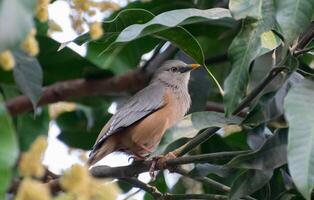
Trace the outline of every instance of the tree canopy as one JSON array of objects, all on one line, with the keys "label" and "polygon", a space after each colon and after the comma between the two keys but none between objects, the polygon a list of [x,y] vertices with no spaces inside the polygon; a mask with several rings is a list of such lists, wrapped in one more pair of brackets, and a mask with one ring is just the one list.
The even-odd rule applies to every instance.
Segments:
[{"label": "tree canopy", "polygon": [[[134,1],[76,0],[0,0],[0,199],[34,200],[39,199],[115,199],[118,193],[132,195],[131,188],[138,188],[145,192],[144,199],[289,199],[311,199],[313,195],[314,177],[314,0],[138,0]],[[192,100],[192,105],[187,116],[167,131],[153,156],[175,153],[178,157],[164,160],[163,166],[157,166],[156,179],[146,183],[138,179],[138,175],[149,170],[152,163],[151,159],[120,167],[97,166],[89,170],[77,164],[63,174],[54,174],[41,162],[47,145],[49,123],[53,122],[61,129],[58,139],[71,148],[86,151],[91,149],[101,129],[112,115],[108,108],[114,103],[119,108],[125,100],[147,85],[153,73],[165,60],[176,59],[191,63],[202,64],[201,68],[192,72],[189,88]],[[79,35],[71,41],[60,43],[53,39],[53,33],[62,31],[59,25],[49,17],[48,7],[61,1],[69,5],[72,29]],[[180,175],[174,186],[167,185],[165,169]],[[81,55],[68,46],[72,43],[86,47],[86,54]],[[113,184],[109,179],[118,179]],[[106,178],[104,182],[95,178]]]}]

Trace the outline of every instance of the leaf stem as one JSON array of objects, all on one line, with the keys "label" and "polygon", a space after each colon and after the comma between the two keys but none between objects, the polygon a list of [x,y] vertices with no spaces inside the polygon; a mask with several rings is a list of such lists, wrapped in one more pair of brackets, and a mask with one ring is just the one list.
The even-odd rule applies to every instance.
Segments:
[{"label": "leaf stem", "polygon": [[224,96],[224,91],[218,81],[212,73],[208,68],[206,65],[207,64],[204,64],[204,68],[205,68],[209,75],[213,80],[214,82],[217,86],[221,95]]}]

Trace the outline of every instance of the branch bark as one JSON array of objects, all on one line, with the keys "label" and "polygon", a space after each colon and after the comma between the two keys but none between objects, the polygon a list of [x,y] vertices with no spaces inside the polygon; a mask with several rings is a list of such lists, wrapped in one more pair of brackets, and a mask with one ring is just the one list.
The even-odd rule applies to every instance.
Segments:
[{"label": "branch bark", "polygon": [[[41,98],[38,103],[38,106],[44,105],[61,101],[68,101],[87,96],[95,96],[113,94],[128,92],[135,92],[145,87],[154,71],[166,60],[173,56],[178,50],[175,46],[171,45],[163,52],[155,55],[151,60],[147,61],[147,65],[145,67],[134,70],[120,76],[101,78],[103,79],[78,79],[61,82],[52,85],[45,88]],[[6,102],[6,107],[10,114],[14,116],[33,110],[33,107],[28,97],[21,95]],[[223,62],[227,58],[225,53],[206,60],[207,63]],[[221,107],[216,109],[221,110]]]},{"label": "branch bark", "polygon": [[[125,92],[135,91],[140,89],[144,87],[149,79],[149,75],[139,71],[140,70],[135,70],[120,76],[101,79],[79,79],[67,81],[62,82],[54,84],[46,88],[45,89],[37,105],[43,105],[60,101],[64,101],[82,97],[87,96],[103,95],[112,93]],[[14,116],[32,110],[32,105],[30,100],[26,96],[22,95],[15,98],[6,102],[6,107],[10,114]]]},{"label": "branch bark", "polygon": [[[171,45],[165,50],[165,51],[159,54],[154,56],[149,62],[148,66],[143,69],[140,68],[136,70],[132,71],[120,76],[106,78],[100,79],[79,79],[67,81],[62,82],[54,84],[50,86],[46,87],[38,103],[39,106],[60,101],[65,101],[87,96],[105,95],[107,94],[127,92],[134,92],[139,90],[143,88],[148,82],[153,72],[166,60],[173,56],[173,55],[177,50],[177,48]],[[6,107],[10,114],[13,116],[29,111],[33,109],[31,102],[26,96],[22,95],[17,97],[6,102]]]},{"label": "branch bark", "polygon": [[[98,166],[91,168],[90,172],[94,177],[105,178],[111,177],[112,178],[118,178],[133,177],[141,173],[149,171],[153,161],[151,160],[147,160],[141,161],[134,162],[130,165],[118,167]],[[175,167],[179,165],[193,163],[208,163],[213,161],[222,160],[228,160],[236,156],[245,153],[249,153],[246,151],[239,151],[235,152],[224,152],[214,153],[199,155],[189,156],[174,158],[166,160],[162,165],[156,165],[155,170],[162,170],[166,168],[171,168]]]},{"label": "branch bark", "polygon": [[157,200],[173,200],[192,199],[201,199],[220,200],[224,200],[228,199],[228,197],[224,195],[210,194],[176,194],[162,193],[155,187],[138,180],[139,179],[133,178],[122,178],[124,179],[119,179],[131,184],[133,186],[141,189],[152,195],[153,198]]}]

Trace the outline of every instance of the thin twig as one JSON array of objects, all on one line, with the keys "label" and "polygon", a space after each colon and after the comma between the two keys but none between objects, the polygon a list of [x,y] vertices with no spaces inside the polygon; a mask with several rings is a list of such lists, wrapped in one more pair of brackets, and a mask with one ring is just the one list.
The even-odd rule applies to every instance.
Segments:
[{"label": "thin twig", "polygon": [[138,180],[137,178],[121,178],[120,180],[124,181],[130,184],[134,187],[139,188],[145,191],[150,194],[151,194],[154,199],[161,199],[163,196],[163,194],[155,187]]},{"label": "thin twig", "polygon": [[220,152],[212,153],[197,155],[188,156],[182,157],[178,157],[174,159],[170,159],[165,162],[166,165],[172,166],[185,164],[194,163],[206,163],[214,161],[224,160],[228,160],[238,155],[250,152],[251,151],[232,151],[230,152]]},{"label": "thin twig", "polygon": [[207,129],[206,130],[199,134],[194,137],[185,144],[174,151],[172,153],[179,157],[184,155],[193,149],[197,146],[208,140],[211,136],[215,134],[220,128],[216,127],[212,127]]},{"label": "thin twig", "polygon": [[307,45],[308,44],[313,40],[314,36],[314,22],[312,22],[308,29],[302,34],[300,38],[298,43],[295,48],[294,51],[299,51],[305,48]]},{"label": "thin twig", "polygon": [[253,99],[259,95],[263,90],[278,74],[286,69],[285,67],[277,67],[273,69],[272,69],[262,82],[262,83],[257,86],[237,107],[232,114],[235,115],[236,115],[239,113],[251,103]]},{"label": "thin twig", "polygon": [[212,194],[166,194],[163,196],[163,200],[190,200],[195,199],[212,200],[227,200],[228,198],[228,197],[224,195]]},{"label": "thin twig", "polygon": [[220,183],[205,176],[204,177],[198,176],[194,176],[190,174],[189,173],[188,171],[184,169],[179,167],[180,168],[177,168],[173,171],[175,172],[182,175],[190,178],[201,182],[205,185],[206,185],[211,188],[215,189],[219,191],[226,192],[230,192],[230,187]]},{"label": "thin twig", "polygon": [[125,197],[125,198],[122,199],[124,200],[128,200],[132,197],[139,193],[141,190],[142,189],[140,189],[136,190],[135,192],[133,192]]},{"label": "thin twig", "polygon": [[295,50],[294,54],[295,56],[299,56],[300,55],[308,52],[314,50],[314,46],[312,47],[307,48],[300,50]]}]

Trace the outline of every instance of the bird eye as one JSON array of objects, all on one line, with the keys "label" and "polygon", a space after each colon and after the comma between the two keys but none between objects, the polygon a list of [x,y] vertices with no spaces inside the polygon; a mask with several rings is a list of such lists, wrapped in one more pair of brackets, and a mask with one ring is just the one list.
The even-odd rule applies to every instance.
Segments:
[{"label": "bird eye", "polygon": [[177,72],[178,68],[176,67],[171,67],[170,70],[172,72]]}]

